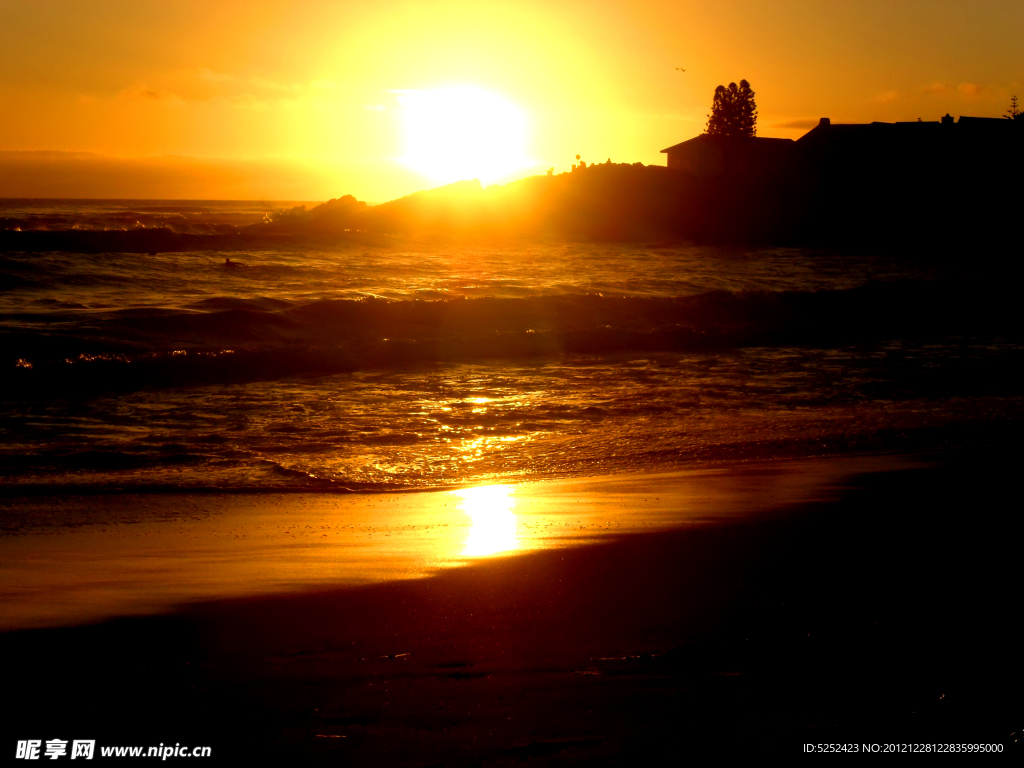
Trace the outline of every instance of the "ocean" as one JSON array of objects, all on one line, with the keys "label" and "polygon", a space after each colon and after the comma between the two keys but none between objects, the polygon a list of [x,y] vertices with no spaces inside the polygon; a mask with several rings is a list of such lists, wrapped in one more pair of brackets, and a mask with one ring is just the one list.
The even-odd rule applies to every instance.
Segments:
[{"label": "ocean", "polygon": [[[1024,412],[1019,382],[1024,344],[1014,302],[1016,287],[991,268],[993,254],[965,253],[955,260],[908,252],[844,252],[805,248],[731,248],[671,243],[500,242],[469,244],[356,234],[330,247],[273,243],[241,252],[144,253],[0,253],[0,492],[7,496],[158,492],[374,492],[663,470],[721,462],[866,453],[940,450],[1008,439]],[[127,229],[157,227],[194,234],[231,232],[298,203],[203,201],[7,201],[0,203],[2,229]]]}]

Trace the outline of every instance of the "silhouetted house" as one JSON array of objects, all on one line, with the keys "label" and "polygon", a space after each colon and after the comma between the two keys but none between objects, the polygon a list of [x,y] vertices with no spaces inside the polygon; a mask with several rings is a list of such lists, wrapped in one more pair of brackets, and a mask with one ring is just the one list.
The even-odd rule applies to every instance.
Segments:
[{"label": "silhouetted house", "polygon": [[797,140],[757,138],[738,140],[704,134],[663,150],[669,168],[680,172],[680,179],[696,185],[684,209],[691,237],[719,242],[731,238],[768,242],[855,243],[873,247],[919,247],[922,242],[963,244],[974,238],[998,239],[993,233],[1010,231],[1019,214],[1023,185],[1014,183],[1024,141],[1024,120],[945,116],[939,120],[890,123],[834,124],[827,117]]},{"label": "silhouetted house", "polygon": [[1018,155],[1024,133],[1020,122],[997,118],[980,118],[961,116],[956,122],[948,114],[939,121],[925,121],[859,124],[833,124],[827,117],[795,143],[802,174],[824,174],[862,184],[893,183],[917,189],[927,185],[988,184],[996,180],[1010,158]]},{"label": "silhouetted house", "polygon": [[794,143],[792,139],[754,137],[749,139],[738,139],[702,134],[694,138],[662,150],[667,156],[668,168],[687,172],[702,178],[745,172],[770,172],[789,162]]},{"label": "silhouetted house", "polygon": [[865,124],[834,124],[827,118],[822,118],[816,127],[796,141],[798,146],[807,147],[819,144],[844,144],[851,147],[855,144],[871,145],[880,148],[901,146],[904,151],[926,146],[933,142],[947,143],[990,138],[997,141],[1010,139],[1019,133],[1020,126],[1013,121],[1000,118],[983,118],[962,116],[956,121],[948,114],[939,121],[918,121],[890,123],[876,122]]},{"label": "silhouetted house", "polygon": [[667,156],[667,167],[703,178],[737,174],[752,176],[775,175],[791,167],[805,173],[822,165],[838,165],[862,175],[872,168],[886,176],[898,171],[911,172],[920,165],[932,170],[945,164],[967,162],[971,156],[984,157],[993,148],[1009,149],[1010,145],[1018,146],[1024,132],[1024,121],[961,116],[956,122],[948,114],[938,121],[854,124],[835,124],[823,117],[817,126],[797,140],[770,138],[732,139],[704,134],[662,150]]}]

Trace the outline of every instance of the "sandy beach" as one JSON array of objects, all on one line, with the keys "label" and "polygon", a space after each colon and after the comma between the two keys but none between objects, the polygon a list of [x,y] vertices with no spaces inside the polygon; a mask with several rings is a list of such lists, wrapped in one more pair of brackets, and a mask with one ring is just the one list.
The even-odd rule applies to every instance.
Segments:
[{"label": "sandy beach", "polygon": [[297,495],[82,498],[52,512],[51,527],[3,537],[3,650],[15,663],[10,684],[22,703],[4,728],[11,738],[96,738],[100,744],[211,744],[215,759],[228,764],[258,753],[289,761],[360,765],[620,764],[667,754],[799,754],[806,743],[913,741],[997,743],[1013,752],[1021,724],[1018,610],[1020,517],[1003,501],[1014,487],[1010,461],[983,456],[909,457],[895,456],[724,466],[705,470],[504,486],[499,490],[360,496]]},{"label": "sandy beach", "polygon": [[833,498],[840,486],[856,473],[910,467],[914,461],[901,457],[866,457],[857,459],[752,463],[739,468],[726,465],[707,469],[556,481],[500,484],[447,491],[387,494],[154,494],[5,500],[4,520],[11,534],[0,539],[0,593],[5,601],[0,630],[75,625],[128,615],[161,613],[199,601],[427,577],[445,568],[468,565],[486,558],[606,541],[625,535],[707,523],[770,511],[798,503]]}]

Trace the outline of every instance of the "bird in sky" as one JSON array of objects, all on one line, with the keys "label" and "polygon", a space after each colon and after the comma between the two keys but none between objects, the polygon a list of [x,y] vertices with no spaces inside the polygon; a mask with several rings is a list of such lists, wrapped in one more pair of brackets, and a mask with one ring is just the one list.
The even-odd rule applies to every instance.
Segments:
[{"label": "bird in sky", "polygon": [[684,68],[676,67],[675,68],[676,70],[684,72],[686,71]]}]

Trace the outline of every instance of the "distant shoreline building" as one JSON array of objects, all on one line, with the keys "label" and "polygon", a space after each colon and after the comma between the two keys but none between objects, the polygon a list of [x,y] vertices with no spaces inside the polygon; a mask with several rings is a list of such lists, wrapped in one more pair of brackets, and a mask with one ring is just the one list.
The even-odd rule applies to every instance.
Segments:
[{"label": "distant shoreline building", "polygon": [[779,173],[794,163],[804,160],[844,157],[873,164],[883,161],[899,165],[916,160],[939,161],[974,151],[981,156],[1017,136],[1024,135],[1020,122],[1008,119],[961,116],[956,121],[948,114],[937,121],[854,124],[833,124],[829,118],[821,118],[818,125],[797,140],[759,137],[737,139],[703,134],[662,150],[667,156],[667,167],[704,178],[741,173],[758,175]]},{"label": "distant shoreline building", "polygon": [[747,139],[737,139],[711,135],[706,133],[660,151],[667,154],[667,165],[669,169],[687,172],[699,177],[710,177],[743,170],[751,170],[760,166],[788,161],[795,142],[790,139],[755,137]]}]

